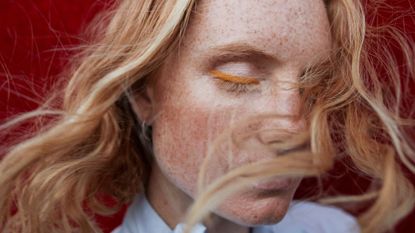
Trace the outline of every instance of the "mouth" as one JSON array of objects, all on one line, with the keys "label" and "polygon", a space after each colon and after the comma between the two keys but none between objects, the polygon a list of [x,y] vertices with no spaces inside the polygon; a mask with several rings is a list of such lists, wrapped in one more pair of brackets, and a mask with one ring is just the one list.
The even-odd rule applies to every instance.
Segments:
[{"label": "mouth", "polygon": [[280,178],[275,178],[269,179],[265,181],[261,181],[253,184],[253,188],[256,190],[264,192],[277,191],[281,192],[282,191],[286,191],[291,189],[294,185],[294,180],[289,178],[284,178],[278,177]]}]

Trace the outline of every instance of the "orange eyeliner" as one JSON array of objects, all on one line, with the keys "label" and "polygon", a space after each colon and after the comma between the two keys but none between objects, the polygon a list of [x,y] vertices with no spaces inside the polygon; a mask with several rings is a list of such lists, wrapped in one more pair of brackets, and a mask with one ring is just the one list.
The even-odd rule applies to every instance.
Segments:
[{"label": "orange eyeliner", "polygon": [[259,84],[259,81],[255,78],[247,77],[243,77],[232,75],[216,70],[213,70],[209,73],[211,73],[211,75],[222,80],[231,82],[235,83],[244,84]]}]

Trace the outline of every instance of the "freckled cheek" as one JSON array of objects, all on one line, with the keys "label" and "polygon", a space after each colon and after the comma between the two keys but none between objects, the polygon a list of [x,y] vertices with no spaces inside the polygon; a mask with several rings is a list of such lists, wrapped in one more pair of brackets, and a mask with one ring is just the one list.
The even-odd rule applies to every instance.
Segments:
[{"label": "freckled cheek", "polygon": [[[154,152],[158,165],[167,177],[178,187],[192,197],[196,191],[197,177],[202,163],[207,153],[209,144],[211,144],[213,139],[225,128],[229,126],[230,121],[227,117],[229,110],[205,105],[200,106],[193,104],[188,107],[175,107],[171,105],[168,107],[163,107],[163,112],[157,119],[153,125],[153,138]],[[210,162],[208,170],[212,174],[226,169],[226,165],[225,161],[217,162]]]}]

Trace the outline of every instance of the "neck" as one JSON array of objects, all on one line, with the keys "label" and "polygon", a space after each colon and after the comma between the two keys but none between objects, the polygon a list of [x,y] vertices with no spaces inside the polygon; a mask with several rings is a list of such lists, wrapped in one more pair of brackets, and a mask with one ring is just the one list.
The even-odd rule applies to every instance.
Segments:
[{"label": "neck", "polygon": [[[149,179],[148,186],[146,190],[146,196],[151,205],[158,214],[166,223],[173,230],[177,224],[183,221],[187,210],[192,203],[193,199],[179,189],[167,179],[156,164],[153,164],[151,173]],[[210,224],[204,224],[207,228],[207,232],[212,233],[226,232],[231,233],[248,233],[250,228],[239,225],[214,214],[213,215]]]}]

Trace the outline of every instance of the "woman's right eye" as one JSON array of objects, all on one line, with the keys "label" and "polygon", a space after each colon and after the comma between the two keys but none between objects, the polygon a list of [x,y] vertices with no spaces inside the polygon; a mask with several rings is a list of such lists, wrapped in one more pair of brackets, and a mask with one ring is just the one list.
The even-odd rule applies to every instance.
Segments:
[{"label": "woman's right eye", "polygon": [[212,70],[210,73],[214,78],[221,82],[220,85],[221,85],[225,88],[224,89],[230,92],[239,93],[244,93],[248,92],[260,84],[259,80],[255,78],[250,77],[246,77],[229,74],[218,70]]}]

